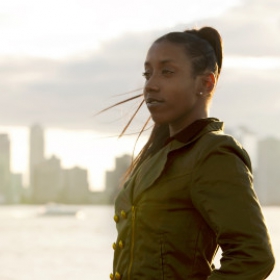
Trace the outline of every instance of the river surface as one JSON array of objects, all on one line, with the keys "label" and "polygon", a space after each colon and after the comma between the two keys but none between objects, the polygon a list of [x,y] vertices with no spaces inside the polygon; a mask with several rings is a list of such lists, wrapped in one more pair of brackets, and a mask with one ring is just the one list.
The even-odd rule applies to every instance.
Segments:
[{"label": "river surface", "polygon": [[[112,268],[112,255],[113,253],[112,244],[115,240],[116,236],[115,224],[112,218],[114,212],[112,206],[78,206],[83,212],[76,216],[42,216],[38,215],[43,206],[20,206],[0,206],[0,280],[90,280],[94,279],[103,280],[109,279],[109,275]],[[271,236],[276,258],[279,259],[280,255],[280,207],[264,207],[264,213]],[[280,265],[276,264],[274,271],[268,279],[271,280],[280,280]],[[218,265],[218,259],[214,262]]]}]

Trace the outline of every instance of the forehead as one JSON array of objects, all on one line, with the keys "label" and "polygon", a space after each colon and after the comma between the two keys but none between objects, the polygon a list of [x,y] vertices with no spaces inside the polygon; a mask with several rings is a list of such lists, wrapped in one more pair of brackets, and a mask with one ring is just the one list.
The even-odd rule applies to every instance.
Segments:
[{"label": "forehead", "polygon": [[186,53],[183,46],[179,44],[172,43],[167,41],[161,41],[163,42],[158,42],[153,44],[150,48],[147,53],[145,64],[145,65],[149,64],[158,63],[178,63],[180,64],[185,63],[189,64],[189,58]]}]

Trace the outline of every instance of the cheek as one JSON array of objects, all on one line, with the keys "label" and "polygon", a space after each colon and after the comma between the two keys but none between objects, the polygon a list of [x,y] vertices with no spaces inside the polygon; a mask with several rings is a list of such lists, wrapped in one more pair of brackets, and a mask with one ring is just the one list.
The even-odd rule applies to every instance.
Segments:
[{"label": "cheek", "polygon": [[179,107],[184,106],[195,101],[195,97],[196,97],[193,87],[177,87],[170,95],[170,97],[173,103],[175,102]]}]

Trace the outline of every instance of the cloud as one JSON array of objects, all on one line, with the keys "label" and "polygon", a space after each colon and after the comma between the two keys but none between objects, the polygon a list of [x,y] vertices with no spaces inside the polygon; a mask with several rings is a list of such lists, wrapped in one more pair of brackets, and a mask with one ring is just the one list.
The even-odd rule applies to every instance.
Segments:
[{"label": "cloud", "polygon": [[280,105],[279,82],[280,68],[276,70],[274,69],[264,71],[260,70],[243,69],[237,71],[236,69],[224,69],[217,87],[217,90],[213,102],[212,113],[224,120],[228,127],[234,127],[244,125],[248,127],[256,133],[263,136],[266,135],[280,135],[276,129],[278,126],[278,120],[280,117]]},{"label": "cloud", "polygon": [[[106,42],[96,51],[61,60],[24,57],[0,57],[0,98],[1,106],[0,115],[1,125],[20,125],[27,126],[35,122],[40,122],[46,127],[82,128],[110,130],[118,133],[137,106],[137,101],[133,102],[127,106],[116,108],[97,117],[92,117],[96,112],[131,95],[115,96],[134,89],[141,88],[144,82],[141,76],[146,51],[153,40],[168,31],[163,29],[149,32],[126,33],[119,37]],[[213,104],[212,114],[223,119],[230,125],[245,124],[257,130],[272,133],[278,124],[276,118],[280,118],[279,80],[279,69],[267,70],[261,70],[244,69],[240,68],[225,68],[221,77]],[[224,39],[226,56],[271,56],[280,57],[280,21],[279,16],[280,3],[273,1],[259,1],[246,0],[243,4],[233,8],[221,16],[202,20],[187,26],[199,25],[212,25],[220,31]],[[145,120],[148,114],[144,109],[135,122],[134,129]],[[182,24],[168,30],[182,30]]]},{"label": "cloud", "polygon": [[0,58],[0,71],[1,75],[0,88],[0,96],[1,104],[0,117],[2,125],[29,125],[34,122],[41,122],[47,126],[77,128],[92,128],[95,122],[93,114],[114,102],[111,97],[118,94],[134,89],[137,84],[138,88],[142,83],[141,75],[144,52],[141,53],[141,36],[138,36],[138,41],[134,35],[127,35],[128,41],[133,40],[128,44],[123,37],[113,42],[108,42],[101,50],[90,55],[84,58],[74,58],[67,60],[54,60],[35,58]]},{"label": "cloud", "polygon": [[280,2],[271,0],[267,1],[263,0],[243,0],[241,4],[233,8],[227,12],[221,17],[217,17],[206,20],[208,24],[215,26],[221,33],[224,40],[225,54],[228,55],[238,55],[261,56],[265,56],[269,55],[274,56],[280,56],[280,38],[278,35],[280,31]]}]

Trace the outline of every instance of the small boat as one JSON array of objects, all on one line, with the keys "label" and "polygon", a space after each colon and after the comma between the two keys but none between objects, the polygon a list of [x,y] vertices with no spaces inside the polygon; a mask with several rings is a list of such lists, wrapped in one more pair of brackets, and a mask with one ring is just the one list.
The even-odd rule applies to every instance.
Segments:
[{"label": "small boat", "polygon": [[52,203],[48,203],[38,211],[38,214],[41,216],[76,216],[81,214],[81,210],[75,207],[61,204]]}]

